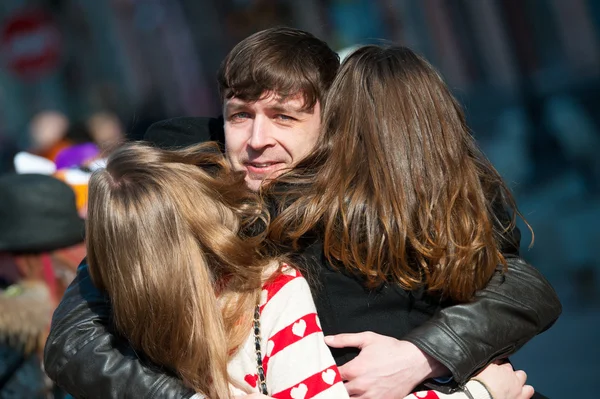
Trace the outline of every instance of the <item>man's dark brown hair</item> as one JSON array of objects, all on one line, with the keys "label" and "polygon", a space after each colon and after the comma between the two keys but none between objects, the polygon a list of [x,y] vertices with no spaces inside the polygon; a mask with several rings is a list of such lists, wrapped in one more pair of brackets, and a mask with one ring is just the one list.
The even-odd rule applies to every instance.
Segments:
[{"label": "man's dark brown hair", "polygon": [[323,104],[326,94],[334,79],[339,67],[339,57],[326,43],[307,32],[292,28],[278,27],[264,30],[253,34],[236,45],[223,61],[218,73],[219,87],[222,101],[235,97],[245,101],[256,101],[264,97],[267,93],[274,92],[283,99],[302,93],[305,101],[305,109],[312,109],[317,102]]}]

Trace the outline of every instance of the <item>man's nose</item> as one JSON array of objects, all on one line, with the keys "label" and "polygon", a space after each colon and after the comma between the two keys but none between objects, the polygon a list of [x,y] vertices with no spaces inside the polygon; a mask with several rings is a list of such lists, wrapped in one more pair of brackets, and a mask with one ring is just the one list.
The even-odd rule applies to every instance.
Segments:
[{"label": "man's nose", "polygon": [[258,150],[274,145],[275,141],[273,135],[273,127],[268,118],[261,116],[256,116],[253,123],[251,135],[248,142],[248,146],[254,150]]}]

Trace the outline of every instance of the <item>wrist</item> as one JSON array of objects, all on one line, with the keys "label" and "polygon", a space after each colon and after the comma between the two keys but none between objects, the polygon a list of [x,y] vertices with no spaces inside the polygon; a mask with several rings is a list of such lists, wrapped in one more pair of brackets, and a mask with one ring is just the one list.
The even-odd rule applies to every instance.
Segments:
[{"label": "wrist", "polygon": [[414,374],[416,379],[415,383],[419,384],[426,380],[431,378],[446,377],[451,376],[450,371],[444,365],[427,353],[422,350],[411,342],[408,342],[414,350],[414,354],[410,357],[418,361],[415,365],[415,372]]},{"label": "wrist", "polygon": [[432,357],[428,354],[422,351],[420,351],[424,357],[425,361],[423,368],[423,372],[425,376],[423,380],[433,378],[446,378],[451,376],[449,369],[436,359]]},{"label": "wrist", "polygon": [[480,381],[476,379],[470,379],[465,385],[465,392],[473,399],[494,399],[491,393],[485,384]]}]

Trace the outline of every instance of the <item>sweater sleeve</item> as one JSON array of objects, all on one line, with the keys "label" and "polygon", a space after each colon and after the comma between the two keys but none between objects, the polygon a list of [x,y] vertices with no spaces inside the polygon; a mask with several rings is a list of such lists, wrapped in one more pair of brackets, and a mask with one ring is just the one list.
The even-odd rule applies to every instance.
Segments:
[{"label": "sweater sleeve", "polygon": [[263,362],[269,394],[276,399],[312,398],[319,399],[340,399],[349,398],[332,355],[326,345],[308,283],[297,271],[286,267],[285,272],[263,289],[261,305],[261,332],[263,339]]}]

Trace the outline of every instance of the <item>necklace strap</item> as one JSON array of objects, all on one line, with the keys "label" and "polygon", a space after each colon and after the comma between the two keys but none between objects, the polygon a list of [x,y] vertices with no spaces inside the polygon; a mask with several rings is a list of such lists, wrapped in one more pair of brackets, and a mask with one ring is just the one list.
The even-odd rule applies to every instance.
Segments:
[{"label": "necklace strap", "polygon": [[266,377],[264,372],[263,363],[263,359],[262,355],[261,346],[262,338],[261,340],[260,319],[260,308],[258,304],[255,308],[254,315],[253,330],[255,341],[255,350],[257,361],[257,369],[259,392],[265,395],[269,395],[268,394],[266,383]]}]

